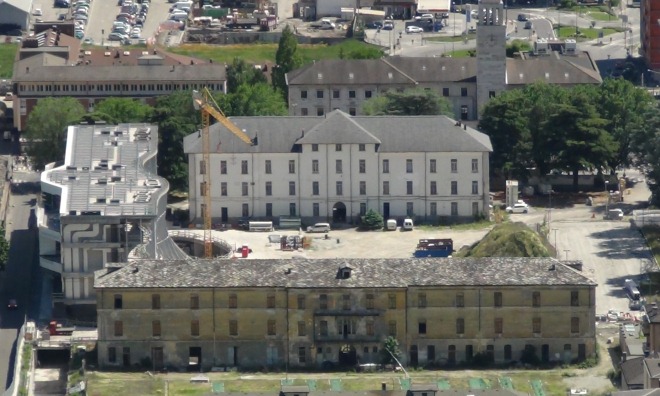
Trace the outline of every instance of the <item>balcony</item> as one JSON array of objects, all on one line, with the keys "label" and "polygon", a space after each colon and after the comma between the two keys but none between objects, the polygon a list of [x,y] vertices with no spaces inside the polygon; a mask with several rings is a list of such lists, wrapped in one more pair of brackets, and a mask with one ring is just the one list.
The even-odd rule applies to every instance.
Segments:
[{"label": "balcony", "polygon": [[334,317],[345,316],[381,316],[384,312],[383,310],[371,309],[367,309],[361,308],[359,309],[353,309],[349,310],[339,309],[318,309],[314,310],[314,316],[320,316]]}]

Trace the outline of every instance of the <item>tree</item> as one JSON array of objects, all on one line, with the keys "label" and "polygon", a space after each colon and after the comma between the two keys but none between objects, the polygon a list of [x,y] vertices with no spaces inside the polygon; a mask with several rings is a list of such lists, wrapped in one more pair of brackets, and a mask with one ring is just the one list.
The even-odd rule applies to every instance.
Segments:
[{"label": "tree", "polygon": [[384,224],[384,220],[382,215],[370,208],[362,218],[361,224],[361,228],[368,230],[378,230],[383,228]]},{"label": "tree", "polygon": [[243,84],[236,88],[236,92],[225,95],[220,95],[216,96],[216,100],[226,116],[263,116],[288,115],[287,105],[281,94],[266,83],[258,83],[256,84]]},{"label": "tree", "polygon": [[72,124],[76,124],[85,114],[85,109],[76,99],[68,97],[58,98],[49,97],[40,100],[28,116],[26,134],[26,138],[29,143],[28,154],[35,169],[43,169],[47,163],[63,160],[65,154],[67,127]]},{"label": "tree", "polygon": [[396,360],[400,359],[401,352],[399,348],[399,344],[397,339],[392,336],[388,336],[383,343],[383,347],[381,350],[381,355],[383,364],[396,364]]},{"label": "tree", "polygon": [[303,63],[302,58],[297,47],[297,40],[288,24],[286,25],[282,32],[278,47],[276,54],[276,63],[272,70],[272,85],[281,92],[286,101],[288,98],[288,88],[286,82],[286,74],[291,71],[301,67]]},{"label": "tree", "polygon": [[137,100],[129,98],[109,98],[104,100],[103,100],[96,105],[94,111],[95,114],[113,124],[123,123],[146,122],[150,120],[153,111],[152,107]]},{"label": "tree", "polygon": [[0,270],[4,270],[8,262],[9,251],[10,245],[6,238],[6,230],[0,226]]},{"label": "tree", "polygon": [[646,121],[643,127],[634,133],[632,144],[632,152],[634,153],[635,165],[644,166],[648,186],[652,193],[652,204],[655,206],[660,206],[660,187],[658,183],[660,180],[660,109],[656,103],[641,115]]},{"label": "tree", "polygon": [[227,68],[227,93],[235,93],[238,89],[238,87],[244,84],[252,85],[260,83],[267,83],[267,79],[262,71],[249,64],[241,58],[235,58]]},{"label": "tree", "polygon": [[421,89],[408,89],[403,92],[387,91],[382,95],[364,102],[363,107],[364,114],[369,115],[445,115],[450,117],[454,116],[450,103],[438,93],[434,91]]}]

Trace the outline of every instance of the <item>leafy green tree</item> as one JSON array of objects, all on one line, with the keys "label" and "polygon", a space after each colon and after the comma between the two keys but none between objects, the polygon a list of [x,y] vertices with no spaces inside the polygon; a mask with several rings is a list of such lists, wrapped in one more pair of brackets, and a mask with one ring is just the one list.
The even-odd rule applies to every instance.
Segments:
[{"label": "leafy green tree", "polygon": [[396,359],[400,359],[401,353],[398,340],[392,336],[388,336],[383,343],[383,347],[381,350],[381,356],[383,364],[396,364]]},{"label": "leafy green tree", "polygon": [[218,95],[215,97],[217,102],[227,116],[263,116],[288,115],[287,105],[281,94],[266,83],[258,83],[256,84],[243,84],[236,88],[236,92],[225,95]]},{"label": "leafy green tree", "polygon": [[43,169],[49,163],[62,160],[65,154],[67,129],[69,125],[78,123],[85,114],[85,109],[76,99],[68,97],[58,98],[42,98],[28,116],[26,134],[29,145],[28,154],[35,169]]},{"label": "leafy green tree", "polygon": [[370,208],[362,218],[361,225],[361,229],[372,230],[379,230],[383,228],[384,224],[384,220],[382,215]]},{"label": "leafy green tree", "polygon": [[6,238],[7,237],[5,228],[0,227],[0,270],[4,270],[8,262],[9,252],[10,245]]},{"label": "leafy green tree", "polygon": [[634,156],[634,161],[635,165],[641,165],[645,166],[646,172],[647,184],[652,193],[652,202],[654,206],[660,206],[660,186],[657,181],[660,181],[660,109],[657,104],[653,104],[653,106],[645,111],[642,116],[646,121],[643,127],[636,131],[633,136],[632,149]]},{"label": "leafy green tree", "polygon": [[402,92],[392,91],[388,91],[378,97],[367,100],[363,104],[363,112],[367,115],[446,115],[450,117],[455,116],[450,103],[436,91],[420,89],[409,89]]},{"label": "leafy green tree", "polygon": [[514,57],[515,54],[521,52],[529,51],[532,49],[528,41],[516,39],[506,46],[506,56],[509,57]]},{"label": "leafy green tree", "polygon": [[137,100],[129,98],[109,98],[99,102],[95,107],[94,112],[96,115],[112,124],[142,122],[148,122],[151,117],[153,109],[152,107]]},{"label": "leafy green tree", "polygon": [[227,93],[235,93],[241,85],[245,84],[252,85],[260,83],[267,83],[266,77],[262,71],[249,64],[241,58],[235,58],[227,68]]},{"label": "leafy green tree", "polygon": [[285,76],[289,72],[298,68],[303,65],[302,57],[298,51],[297,40],[288,24],[282,32],[278,47],[276,54],[276,63],[272,69],[272,74],[271,74],[273,86],[281,92],[286,101],[288,98],[288,89]]}]

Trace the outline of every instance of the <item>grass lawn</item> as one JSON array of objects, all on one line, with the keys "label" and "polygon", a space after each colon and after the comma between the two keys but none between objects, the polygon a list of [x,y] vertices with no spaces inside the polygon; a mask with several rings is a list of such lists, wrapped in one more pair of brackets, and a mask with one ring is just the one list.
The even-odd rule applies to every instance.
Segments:
[{"label": "grass lawn", "polygon": [[[266,392],[273,394],[280,389],[280,380],[286,376],[282,373],[277,374],[247,373],[206,373],[211,382],[204,384],[192,384],[188,381],[195,374],[189,373],[179,373],[151,376],[144,373],[109,373],[91,372],[88,376],[88,394],[96,396],[115,396],[119,394],[131,394],[144,396],[168,394],[172,396],[183,395],[210,395],[213,382],[224,382],[225,392]],[[452,389],[468,391],[469,378],[481,378],[491,385],[493,389],[500,389],[498,378],[502,376],[511,377],[515,391],[532,394],[531,381],[537,379],[542,381],[547,395],[560,395],[566,393],[566,385],[561,379],[566,376],[580,376],[580,369],[556,369],[554,370],[508,370],[504,371],[492,370],[485,370],[465,372],[461,371],[414,371],[410,373],[414,383],[435,383],[440,379],[446,379]],[[329,379],[334,378],[341,379],[343,389],[349,391],[379,390],[382,382],[386,383],[389,390],[400,390],[399,380],[404,376],[398,373],[367,373],[336,373],[290,373],[288,377],[294,379],[293,385],[305,385],[307,379],[316,379],[318,391],[330,391]]]},{"label": "grass lawn", "polygon": [[[579,28],[580,35],[577,39],[578,41],[585,40],[592,40],[598,38],[599,32],[603,32],[603,37],[618,32],[618,29],[608,28],[599,29],[591,28]],[[576,30],[574,26],[560,26],[559,38],[575,38],[575,34]]]},{"label": "grass lawn", "polygon": [[606,12],[600,11],[591,11],[586,14],[587,17],[597,21],[610,21],[617,20],[617,17],[613,15]]},{"label": "grass lawn", "polygon": [[458,58],[466,57],[470,57],[472,52],[476,51],[476,49],[465,49],[463,50],[459,50],[448,52],[445,54],[448,56]]},{"label": "grass lawn", "polygon": [[[214,62],[231,63],[234,58],[241,58],[250,63],[275,62],[275,55],[277,50],[278,44],[267,44],[256,43],[245,45],[230,45],[224,46],[200,44],[185,44],[170,50],[175,53],[195,57],[202,59],[213,59]],[[355,40],[345,40],[339,44],[333,45],[320,44],[314,45],[298,44],[298,49],[305,63],[308,63],[314,60],[329,59],[339,59],[341,50],[346,54],[365,47],[379,48],[378,47]]]},{"label": "grass lawn", "polygon": [[[439,36],[424,38],[425,41],[444,42],[461,42],[465,39],[463,35],[459,35],[457,36]],[[468,40],[476,39],[476,33],[469,33],[467,37],[468,37]]]},{"label": "grass lawn", "polygon": [[18,49],[18,44],[13,43],[9,44],[0,44],[0,78],[11,78],[13,71],[13,66],[15,58],[16,53]]}]

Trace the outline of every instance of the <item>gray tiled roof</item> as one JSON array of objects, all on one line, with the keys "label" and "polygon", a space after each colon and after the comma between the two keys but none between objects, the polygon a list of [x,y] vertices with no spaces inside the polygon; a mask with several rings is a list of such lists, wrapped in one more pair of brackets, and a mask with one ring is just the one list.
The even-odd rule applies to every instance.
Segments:
[{"label": "gray tiled roof", "polygon": [[[567,285],[584,286],[596,286],[594,282],[577,271],[550,258],[501,258],[384,259],[286,259],[270,260],[266,259],[244,260],[143,260],[131,263],[113,272],[102,270],[96,272],[95,288],[159,288],[262,287],[319,288],[404,288],[410,286],[513,286],[532,285],[555,286]],[[338,279],[338,270],[344,267],[352,268],[351,275],[348,279]]]},{"label": "gray tiled roof", "polygon": [[660,396],[660,389],[656,388],[657,389],[647,389],[631,390],[612,392],[611,395],[614,396]]},{"label": "gray tiled roof", "polygon": [[620,364],[621,373],[625,381],[629,385],[643,385],[644,379],[644,357],[638,357],[636,358],[630,358]]},{"label": "gray tiled roof", "polygon": [[387,62],[413,78],[419,83],[436,82],[475,82],[477,70],[476,58],[471,57],[461,58],[437,57],[405,57],[396,56],[387,59]]},{"label": "gray tiled roof", "polygon": [[546,56],[529,57],[525,59],[507,59],[507,85],[525,85],[540,81],[552,84],[598,84],[603,81],[595,65],[588,56],[560,56],[554,53]]},{"label": "gray tiled roof", "polygon": [[31,9],[32,5],[32,1],[30,0],[2,0],[1,2],[0,0],[0,5],[4,6],[5,3],[7,6],[11,6],[15,8],[23,11],[27,13],[29,13]]},{"label": "gray tiled roof", "polygon": [[137,82],[164,81],[225,81],[225,66],[220,64],[204,64],[202,65],[144,65],[86,66],[64,66],[32,67],[28,73],[20,73],[14,78],[14,82],[78,82],[83,83],[89,81],[116,81],[120,82],[129,81]]},{"label": "gray tiled roof", "polygon": [[654,358],[645,358],[644,360],[644,364],[645,368],[648,372],[648,375],[652,378],[660,378],[660,359]]},{"label": "gray tiled roof", "polygon": [[[258,146],[248,146],[219,123],[210,126],[210,145],[214,152],[233,153],[283,153],[293,151],[295,143],[351,143],[355,144],[380,142],[380,152],[492,152],[492,146],[488,136],[469,127],[456,126],[456,122],[445,116],[350,116],[336,109],[325,117],[231,117],[232,121],[252,138],[258,135]],[[196,132],[185,137],[183,150],[187,153],[202,153],[201,136]],[[326,134],[328,138],[320,139],[320,133]]]},{"label": "gray tiled roof", "polygon": [[415,81],[382,59],[348,60],[340,60],[322,60],[309,65],[304,66],[287,74],[287,81],[288,85],[304,85],[313,84],[318,85],[355,84],[363,85],[368,84],[406,84],[415,85]]}]

